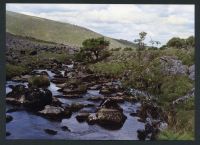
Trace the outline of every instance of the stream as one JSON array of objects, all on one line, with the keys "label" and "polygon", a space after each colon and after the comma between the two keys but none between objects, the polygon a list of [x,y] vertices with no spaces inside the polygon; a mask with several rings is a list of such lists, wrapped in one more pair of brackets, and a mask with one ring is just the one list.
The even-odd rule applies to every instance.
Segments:
[{"label": "stream", "polygon": [[[144,129],[145,125],[144,123],[138,121],[138,117],[130,116],[130,113],[134,112],[140,107],[140,103],[126,102],[123,103],[119,103],[120,107],[123,108],[123,112],[127,117],[127,118],[124,124],[120,129],[116,130],[109,130],[102,127],[96,124],[94,125],[90,125],[86,122],[81,122],[81,123],[76,120],[76,116],[78,112],[73,113],[69,119],[64,119],[60,122],[57,122],[49,120],[31,113],[23,109],[9,113],[5,113],[14,117],[12,121],[6,124],[6,131],[12,134],[6,138],[9,139],[54,139],[77,140],[138,140],[137,135],[137,130]],[[87,93],[84,94],[82,98],[72,99],[58,98],[63,104],[69,105],[73,103],[90,104],[94,104],[94,107],[87,107],[80,110],[79,112],[85,110],[92,112],[95,112],[96,108],[100,105],[100,102],[91,102],[86,99],[97,96],[103,96],[99,92],[99,90],[87,90]],[[19,84],[23,84],[27,87],[28,83],[26,82],[6,81],[6,94],[13,90],[8,86],[10,85],[14,86]],[[48,88],[54,96],[63,94],[57,90],[60,88],[55,86],[57,85],[51,82]],[[44,129],[51,129],[57,131],[57,135],[50,135],[44,132]],[[39,72],[46,71],[48,74],[51,81],[55,74],[48,70],[34,70]],[[63,131],[61,126],[67,126],[70,131]],[[7,104],[6,109],[12,109],[13,106]],[[65,73],[61,72],[63,74]]]}]

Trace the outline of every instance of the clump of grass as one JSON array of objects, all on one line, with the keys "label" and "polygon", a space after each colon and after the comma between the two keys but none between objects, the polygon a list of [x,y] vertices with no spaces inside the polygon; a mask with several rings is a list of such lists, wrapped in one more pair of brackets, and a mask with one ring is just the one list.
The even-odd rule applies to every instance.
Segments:
[{"label": "clump of grass", "polygon": [[98,63],[90,65],[89,67],[91,71],[92,71],[99,74],[103,74],[111,76],[117,76],[121,75],[124,71],[125,69],[125,65],[124,63],[120,63],[112,62],[111,63],[107,62],[98,62]]},{"label": "clump of grass", "polygon": [[160,96],[159,101],[163,103],[170,102],[171,102],[181,96],[182,96],[186,95],[189,90],[192,89],[193,85],[191,81],[188,77],[189,76],[184,76],[176,75],[174,76],[167,76],[162,79],[163,80],[161,88],[161,92]]},{"label": "clump of grass", "polygon": [[158,137],[159,140],[194,140],[194,136],[191,134],[186,132],[184,133],[178,133],[170,130],[166,130],[162,132],[161,132]]},{"label": "clump of grass", "polygon": [[29,84],[30,85],[36,87],[48,87],[50,85],[50,81],[48,77],[46,76],[34,76],[32,77],[28,80]]},{"label": "clump of grass", "polygon": [[124,47],[124,51],[130,51],[134,50],[130,47],[126,47],[125,49]]},{"label": "clump of grass", "polygon": [[12,77],[19,76],[26,73],[28,70],[26,67],[19,65],[6,64],[6,77],[7,79],[11,79]]}]

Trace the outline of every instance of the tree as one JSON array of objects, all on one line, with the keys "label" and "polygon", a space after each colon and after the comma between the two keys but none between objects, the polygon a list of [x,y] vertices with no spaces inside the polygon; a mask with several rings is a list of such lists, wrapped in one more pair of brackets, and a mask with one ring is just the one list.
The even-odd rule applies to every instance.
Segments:
[{"label": "tree", "polygon": [[185,39],[182,39],[178,37],[174,37],[168,41],[167,44],[168,47],[174,47],[178,49],[184,48],[186,45]]},{"label": "tree", "polygon": [[138,53],[139,59],[139,63],[140,65],[141,57],[141,52],[139,52],[145,49],[145,45],[144,41],[146,37],[147,33],[145,32],[140,32],[139,35],[140,38],[139,39],[135,39],[134,42],[136,42],[138,45]]},{"label": "tree", "polygon": [[194,36],[191,36],[187,38],[186,41],[187,48],[191,47],[195,47],[195,40]]},{"label": "tree", "polygon": [[91,61],[95,61],[95,62],[103,58],[108,56],[108,50],[105,49],[109,46],[110,42],[105,40],[104,37],[99,37],[101,38],[93,38],[84,40],[82,44],[83,47],[81,49],[77,57],[81,57],[81,59],[84,59],[89,62]]}]

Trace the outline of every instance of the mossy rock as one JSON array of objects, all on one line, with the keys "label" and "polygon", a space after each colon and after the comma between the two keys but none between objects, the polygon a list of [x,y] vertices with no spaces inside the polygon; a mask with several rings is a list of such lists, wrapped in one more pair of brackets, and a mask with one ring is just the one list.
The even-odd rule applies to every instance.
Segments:
[{"label": "mossy rock", "polygon": [[48,77],[46,76],[35,76],[31,77],[28,81],[30,86],[42,88],[44,87],[48,87],[50,85],[50,81]]}]

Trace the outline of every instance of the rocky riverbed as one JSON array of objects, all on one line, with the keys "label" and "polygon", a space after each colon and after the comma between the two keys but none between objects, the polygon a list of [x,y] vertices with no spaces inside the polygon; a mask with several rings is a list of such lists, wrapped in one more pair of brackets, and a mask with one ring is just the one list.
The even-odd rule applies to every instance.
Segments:
[{"label": "rocky riverbed", "polygon": [[[69,65],[63,64],[57,68],[39,69],[22,76],[15,77],[7,81],[6,86],[6,98],[7,106],[6,121],[7,119],[6,130],[8,139],[60,139],[107,140],[154,140],[156,135],[161,128],[166,128],[167,124],[165,122],[162,110],[150,99],[151,97],[147,93],[134,89],[128,90],[123,88],[118,80],[109,79],[104,76],[99,76],[91,72],[80,65],[73,63]],[[31,77],[36,75],[41,76],[47,76],[51,83],[45,87],[34,87],[28,81]]]}]

